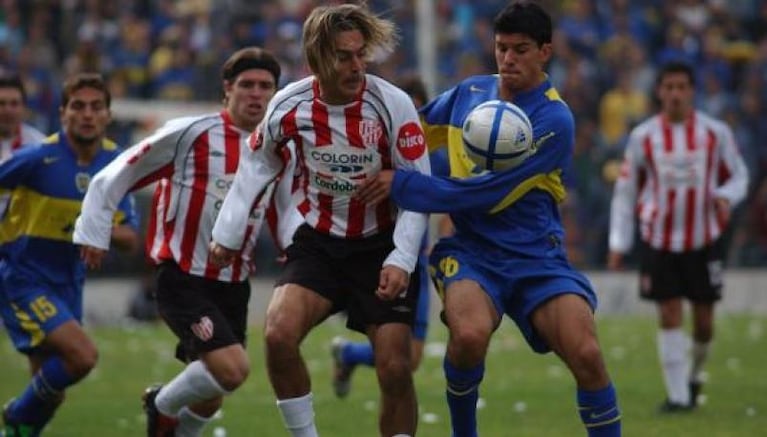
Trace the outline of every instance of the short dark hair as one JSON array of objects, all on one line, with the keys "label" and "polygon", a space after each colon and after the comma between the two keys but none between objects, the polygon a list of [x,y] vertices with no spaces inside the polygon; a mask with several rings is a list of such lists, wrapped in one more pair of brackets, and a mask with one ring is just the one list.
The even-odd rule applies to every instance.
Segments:
[{"label": "short dark hair", "polygon": [[656,79],[656,86],[659,86],[666,75],[680,73],[687,75],[691,85],[695,86],[696,81],[694,69],[689,63],[682,61],[670,61],[663,65],[658,71]]},{"label": "short dark hair", "polygon": [[276,58],[270,52],[258,47],[246,47],[235,52],[229,57],[222,67],[221,72],[222,79],[229,81],[233,81],[243,71],[254,68],[263,69],[268,71],[274,76],[275,85],[279,85],[281,72],[281,68]]},{"label": "short dark hair", "polygon": [[22,81],[19,75],[13,73],[7,72],[2,72],[0,75],[0,88],[15,88],[21,93],[22,101],[26,101],[26,95],[24,86]]},{"label": "short dark hair", "polygon": [[540,46],[546,43],[551,43],[552,39],[552,21],[551,17],[537,2],[529,0],[518,0],[510,3],[495,17],[493,25],[494,33],[510,34],[514,33],[518,33],[526,35],[532,38]]},{"label": "short dark hair", "polygon": [[398,83],[399,87],[408,94],[411,98],[419,100],[425,104],[430,100],[424,83],[417,75],[407,75],[399,80]]},{"label": "short dark hair", "polygon": [[97,73],[78,73],[66,79],[62,90],[61,105],[62,107],[66,107],[70,100],[72,95],[77,91],[84,88],[91,88],[102,92],[104,96],[107,109],[111,104],[111,95],[107,86],[102,76]]}]

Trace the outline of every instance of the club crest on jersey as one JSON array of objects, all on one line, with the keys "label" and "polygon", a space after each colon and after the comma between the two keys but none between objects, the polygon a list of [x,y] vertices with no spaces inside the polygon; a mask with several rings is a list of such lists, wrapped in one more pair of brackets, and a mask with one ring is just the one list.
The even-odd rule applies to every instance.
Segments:
[{"label": "club crest on jersey", "polygon": [[75,176],[75,183],[77,190],[81,193],[85,193],[89,185],[91,179],[91,175],[87,173],[83,172],[78,172]]},{"label": "club crest on jersey", "polygon": [[214,325],[210,318],[204,315],[198,322],[191,325],[190,328],[194,335],[203,341],[207,341],[211,339],[213,335],[214,331]]},{"label": "club crest on jersey", "polygon": [[367,147],[376,147],[383,133],[383,129],[381,125],[378,121],[374,120],[361,120],[359,123],[359,133],[362,139],[363,144]]},{"label": "club crest on jersey", "polygon": [[254,132],[249,135],[248,140],[248,145],[250,149],[254,151],[260,148],[263,144],[264,139],[263,134],[259,126]]},{"label": "club crest on jersey", "polygon": [[424,134],[419,124],[415,122],[409,122],[400,127],[397,137],[397,147],[400,153],[404,158],[412,161],[421,157],[424,153],[426,149],[426,142]]}]

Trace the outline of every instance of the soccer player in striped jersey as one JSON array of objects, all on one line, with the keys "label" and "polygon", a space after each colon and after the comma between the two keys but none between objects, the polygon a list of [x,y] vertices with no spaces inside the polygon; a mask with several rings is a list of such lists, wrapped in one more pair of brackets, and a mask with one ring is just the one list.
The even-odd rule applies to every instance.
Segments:
[{"label": "soccer player in striped jersey", "polygon": [[7,73],[0,73],[0,164],[23,146],[28,145],[39,145],[46,136],[34,127],[23,122],[26,96],[22,81],[19,76]]},{"label": "soccer player in striped jersey", "polygon": [[[151,436],[170,435],[199,436],[212,415],[222,406],[223,397],[243,384],[249,373],[249,361],[244,347],[247,323],[247,306],[250,295],[249,275],[253,272],[252,252],[272,194],[273,185],[267,188],[261,199],[254,199],[242,209],[245,214],[243,239],[230,266],[221,268],[209,261],[209,246],[213,224],[232,181],[240,160],[247,150],[247,137],[262,119],[279,83],[280,67],[275,57],[261,48],[249,47],[233,53],[222,67],[222,84],[224,92],[224,107],[220,112],[170,120],[153,134],[128,149],[95,177],[83,203],[82,213],[75,226],[74,241],[83,246],[83,258],[88,265],[98,266],[109,244],[108,234],[109,222],[116,200],[129,191],[157,180],[146,241],[146,254],[157,267],[157,299],[159,312],[179,340],[175,355],[187,366],[165,386],[150,387],[145,394],[144,405],[147,416],[147,434]],[[281,211],[288,210],[290,202],[292,175],[285,176],[286,188],[280,191]]]},{"label": "soccer player in striped jersey", "polygon": [[[288,142],[295,142],[300,183],[297,206],[306,223],[298,228],[286,253],[287,260],[266,314],[265,341],[268,372],[286,426],[293,436],[316,436],[309,375],[299,345],[312,328],[336,311],[347,310],[347,326],[367,335],[374,347],[376,368],[381,392],[380,435],[414,435],[417,421],[417,405],[411,372],[410,343],[417,293],[406,293],[410,273],[414,271],[428,216],[395,208],[388,200],[388,184],[378,182],[376,176],[382,169],[407,168],[429,173],[429,161],[423,134],[414,105],[405,92],[377,76],[366,74],[366,65],[374,56],[392,50],[396,41],[394,24],[373,15],[364,5],[346,4],[315,8],[304,23],[303,40],[305,55],[313,75],[285,86],[271,101],[265,118],[253,136],[213,229],[214,255],[219,263],[225,266],[242,243],[247,229],[247,208],[282,170],[281,151]],[[358,196],[357,189],[367,178],[373,181],[364,197]]]},{"label": "soccer player in striped jersey", "polygon": [[[494,45],[498,74],[470,77],[439,96],[420,111],[429,146],[447,146],[451,177],[431,177],[413,172],[396,171],[391,189],[391,198],[402,207],[416,211],[449,213],[455,228],[454,236],[441,239],[433,249],[430,260],[438,290],[444,299],[444,319],[450,333],[444,364],[452,429],[455,436],[477,436],[476,408],[488,345],[504,314],[512,318],[533,350],[539,353],[554,351],[567,366],[576,381],[578,411],[589,436],[619,436],[621,431],[620,412],[614,387],[608,375],[597,339],[593,312],[596,306],[596,296],[588,279],[569,264],[564,247],[564,232],[557,204],[564,198],[563,172],[569,167],[574,143],[574,122],[572,113],[548,79],[544,67],[552,55],[552,20],[537,2],[519,1],[508,4],[494,19]],[[497,172],[483,172],[465,155],[460,128],[468,113],[478,104],[493,99],[508,100],[523,109],[532,123],[535,152],[515,168]]]},{"label": "soccer player in striped jersey", "polygon": [[[95,366],[97,358],[96,346],[81,326],[83,286],[86,268],[80,259],[78,249],[71,241],[75,220],[80,211],[81,203],[92,177],[118,155],[120,149],[103,137],[110,118],[110,94],[102,78],[93,74],[79,74],[68,79],[64,84],[60,111],[62,130],[50,137],[41,146],[22,149],[0,166],[0,187],[12,190],[8,211],[0,224],[0,248],[2,255],[0,266],[0,313],[16,349],[28,356],[33,379],[20,395],[4,407],[3,414],[5,436],[38,436],[64,399],[65,390],[85,377]],[[116,211],[109,215],[106,238],[120,249],[133,250],[139,246],[138,221],[130,198],[122,196],[115,199]]]},{"label": "soccer player in striped jersey", "polygon": [[[372,345],[369,341],[354,342],[339,336],[333,339],[331,346],[331,356],[333,360],[334,368],[332,384],[336,397],[345,397],[350,391],[352,374],[357,365],[372,367],[375,363]],[[425,235],[418,261],[416,272],[411,277],[409,286],[419,295],[411,345],[411,359],[412,371],[416,371],[421,361],[429,322],[430,292],[428,269],[428,235]],[[397,86],[410,95],[417,109],[428,102],[429,98],[424,84],[417,76],[409,76],[397,82]],[[432,174],[440,174],[440,171],[446,164],[441,153],[430,157],[431,170]],[[450,221],[445,215],[440,219]],[[440,222],[440,232],[445,225]]]},{"label": "soccer player in striped jersey", "polygon": [[[658,348],[667,397],[660,407],[663,412],[686,411],[696,406],[702,381],[702,370],[713,337],[714,305],[721,297],[725,250],[721,235],[729,224],[731,211],[747,194],[748,174],[731,130],[726,124],[694,109],[695,74],[691,66],[681,63],[669,63],[659,70],[655,90],[661,106],[660,112],[634,128],[630,134],[620,175],[615,184],[611,208],[608,267],[615,270],[622,267],[624,254],[630,251],[634,243],[635,217],[638,217],[640,244],[640,297],[656,302],[659,318]],[[692,360],[688,354],[690,341],[683,329],[683,300],[691,303],[693,324]]]}]

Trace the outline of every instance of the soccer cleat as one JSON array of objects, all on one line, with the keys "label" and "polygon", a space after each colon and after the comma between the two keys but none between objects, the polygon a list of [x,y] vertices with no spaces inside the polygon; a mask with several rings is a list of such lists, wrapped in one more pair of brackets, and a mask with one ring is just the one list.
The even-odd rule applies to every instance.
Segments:
[{"label": "soccer cleat", "polygon": [[173,417],[167,416],[161,413],[157,408],[155,402],[156,397],[163,385],[156,385],[146,388],[142,397],[143,409],[146,414],[147,426],[147,437],[173,437],[175,433],[175,429],[178,424],[178,419]]},{"label": "soccer cleat", "polygon": [[691,408],[695,408],[698,406],[698,402],[702,387],[703,383],[700,381],[689,381],[690,400],[690,404]]},{"label": "soccer cleat", "polygon": [[0,437],[34,437],[39,435],[39,431],[34,426],[17,422],[10,419],[8,410],[15,399],[12,399],[2,407],[2,416],[3,426],[0,430]]},{"label": "soccer cleat", "polygon": [[660,413],[665,414],[684,413],[692,411],[694,408],[692,405],[679,403],[671,401],[667,399],[659,406],[658,411]]},{"label": "soccer cleat", "polygon": [[343,362],[343,347],[349,342],[342,337],[338,336],[333,338],[331,345],[331,354],[334,365],[334,371],[332,383],[335,395],[340,398],[347,396],[350,390],[351,382],[351,377],[354,367]]}]

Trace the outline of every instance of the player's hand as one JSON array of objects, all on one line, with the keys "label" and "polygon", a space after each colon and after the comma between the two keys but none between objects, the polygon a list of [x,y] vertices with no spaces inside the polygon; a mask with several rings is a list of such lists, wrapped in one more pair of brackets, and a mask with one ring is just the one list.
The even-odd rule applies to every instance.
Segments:
[{"label": "player's hand", "polygon": [[217,243],[212,241],[209,246],[209,259],[212,264],[219,268],[223,268],[228,266],[233,262],[236,255],[237,255],[237,251],[227,248]]},{"label": "player's hand", "polygon": [[731,217],[731,212],[730,203],[728,199],[722,197],[714,198],[714,206],[716,213],[718,221],[726,226],[729,222]]},{"label": "player's hand", "polygon": [[107,251],[102,249],[91,246],[83,245],[80,249],[80,255],[82,260],[87,268],[92,270],[97,269],[101,266],[103,260],[106,255]]},{"label": "player's hand", "polygon": [[388,198],[391,191],[391,187],[394,176],[394,170],[382,170],[379,173],[368,178],[358,186],[354,195],[357,200],[367,204],[377,204]]},{"label": "player's hand", "polygon": [[609,251],[607,259],[607,268],[614,271],[623,270],[623,254],[615,251]]},{"label": "player's hand", "polygon": [[409,282],[409,274],[404,270],[398,267],[391,265],[386,265],[381,269],[379,280],[379,285],[375,295],[381,299],[387,301],[392,300],[407,290]]}]

